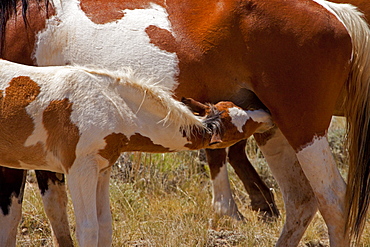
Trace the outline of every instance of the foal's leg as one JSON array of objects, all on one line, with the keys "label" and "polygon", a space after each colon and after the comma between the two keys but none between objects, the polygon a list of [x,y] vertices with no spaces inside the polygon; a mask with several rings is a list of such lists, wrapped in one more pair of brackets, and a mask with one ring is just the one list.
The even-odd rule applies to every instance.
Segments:
[{"label": "foal's leg", "polygon": [[99,234],[99,226],[97,214],[97,190],[99,174],[99,163],[98,158],[93,155],[85,155],[87,156],[77,158],[69,171],[67,175],[69,189],[73,204],[76,218],[76,233],[79,244],[82,247],[94,247],[98,246]]},{"label": "foal's leg", "polygon": [[112,218],[110,209],[109,196],[109,183],[111,171],[111,168],[109,168],[99,174],[98,186],[97,191],[97,214],[99,226],[99,239],[98,246],[104,247],[105,246],[111,246],[112,242]]},{"label": "foal's leg", "polygon": [[249,195],[251,202],[252,210],[259,211],[265,216],[279,216],[279,211],[275,203],[274,197],[270,190],[267,186],[261,179],[259,175],[254,168],[248,159],[245,152],[246,139],[235,144],[229,148],[228,154],[228,158],[230,163],[234,169],[236,173],[243,183]]},{"label": "foal's leg", "polygon": [[0,167],[0,229],[0,246],[4,246],[11,247],[16,245],[16,240],[17,230],[21,217],[22,205],[24,188],[26,179],[27,171],[23,170],[9,169],[10,168]]},{"label": "foal's leg", "polygon": [[64,175],[52,172],[46,171],[35,171],[39,187],[41,193],[45,211],[52,227],[53,233],[53,241],[55,246],[66,247],[73,246],[73,243],[70,232],[67,211],[67,206],[68,200],[66,192]]},{"label": "foal's leg", "polygon": [[232,193],[230,187],[227,169],[226,158],[226,149],[206,149],[207,159],[208,164],[210,168],[211,177],[213,186],[213,199],[212,201],[213,207],[217,214],[222,215],[227,215],[232,217],[238,220],[242,220],[244,218],[238,210],[237,206],[233,198]]},{"label": "foal's leg", "polygon": [[286,212],[286,221],[276,246],[287,247],[297,246],[305,231],[317,210],[317,203],[311,187],[301,168],[293,149],[282,134],[280,130],[274,129],[262,134],[254,134],[255,138],[272,172],[280,187],[284,200]]}]

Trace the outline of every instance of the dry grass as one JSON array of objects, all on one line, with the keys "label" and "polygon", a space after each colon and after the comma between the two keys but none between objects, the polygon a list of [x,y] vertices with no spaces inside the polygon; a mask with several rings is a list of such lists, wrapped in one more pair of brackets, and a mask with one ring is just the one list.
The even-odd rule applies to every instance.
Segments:
[{"label": "dry grass", "polygon": [[[249,202],[248,196],[239,180],[230,167],[231,184],[233,188],[236,201],[240,210],[247,218],[247,222],[237,222],[227,217],[218,218],[213,212],[211,205],[211,190],[208,172],[202,157],[198,152],[184,152],[175,154],[127,154],[121,157],[113,172],[110,190],[111,196],[111,208],[113,215],[113,246],[240,246],[273,246],[278,238],[284,221],[283,217],[271,223],[265,223],[260,221],[255,213],[248,208]],[[52,246],[51,235],[47,219],[43,211],[41,200],[34,179],[31,175],[26,188],[23,210],[23,216],[18,235],[18,246]],[[278,206],[284,216],[285,214],[280,192],[260,152],[252,140],[248,143],[248,155],[258,171],[264,179],[274,190]],[[319,213],[314,219],[301,242],[300,247],[307,246],[313,247],[328,246],[328,240],[326,228]],[[340,120],[333,124],[330,133],[330,143],[339,166],[344,175],[346,170],[344,151],[342,146],[344,133],[343,121]],[[363,239],[363,246],[370,246],[370,230],[366,229]],[[71,228],[74,235],[74,220],[72,207],[70,202],[69,209]]]}]

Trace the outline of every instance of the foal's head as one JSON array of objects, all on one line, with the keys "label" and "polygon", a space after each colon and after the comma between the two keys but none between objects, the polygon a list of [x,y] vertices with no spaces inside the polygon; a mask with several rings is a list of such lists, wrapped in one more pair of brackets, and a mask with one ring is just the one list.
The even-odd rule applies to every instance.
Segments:
[{"label": "foal's head", "polygon": [[273,122],[269,113],[262,109],[244,110],[233,103],[228,101],[222,101],[215,104],[203,104],[190,98],[183,98],[182,102],[186,105],[196,114],[203,117],[203,124],[209,129],[211,137],[208,148],[224,148],[232,145],[241,140],[248,138],[254,133],[261,133],[268,130],[274,126]]}]

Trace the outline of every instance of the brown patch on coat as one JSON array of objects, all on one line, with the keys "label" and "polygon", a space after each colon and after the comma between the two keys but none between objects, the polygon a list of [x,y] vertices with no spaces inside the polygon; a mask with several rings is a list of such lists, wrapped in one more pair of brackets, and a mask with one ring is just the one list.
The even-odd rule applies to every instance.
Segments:
[{"label": "brown patch on coat", "polygon": [[168,18],[171,23],[171,31],[166,30],[153,26],[146,27],[146,32],[149,37],[150,42],[162,50],[176,54],[179,60],[178,68],[180,72],[177,79],[179,84],[175,91],[175,96],[178,100],[183,96],[191,97],[199,101],[214,103],[224,100],[229,100],[240,87],[239,82],[249,82],[248,69],[240,62],[244,60],[245,53],[240,51],[245,50],[245,44],[237,28],[237,24],[234,19],[238,1],[191,1],[185,1],[167,2],[166,9],[168,13]]},{"label": "brown patch on coat", "polygon": [[104,158],[109,161],[112,166],[122,152],[133,151],[149,152],[158,153],[162,153],[171,152],[171,150],[160,145],[156,144],[149,138],[137,133],[133,135],[128,139],[124,134],[120,133],[112,133],[104,138],[106,145],[104,149],[99,150],[99,154]]},{"label": "brown patch on coat", "polygon": [[131,136],[129,141],[127,144],[124,148],[125,151],[137,151],[148,152],[161,153],[170,152],[172,151],[168,148],[163,147],[162,145],[154,144],[152,140],[149,138],[138,133],[134,133],[136,134]]},{"label": "brown patch on coat", "polygon": [[124,16],[123,10],[129,9],[129,10],[149,8],[151,3],[159,5],[164,6],[163,0],[150,0],[152,1],[143,0],[145,1],[129,0],[124,1],[120,0],[81,0],[80,4],[82,11],[84,11],[87,17],[92,21],[97,24],[103,24],[119,20]]},{"label": "brown patch on coat", "polygon": [[123,147],[128,144],[128,139],[124,134],[120,133],[112,133],[104,138],[106,145],[104,149],[99,150],[99,155],[100,155],[108,161],[110,165],[113,165],[118,158],[120,154],[123,150]]},{"label": "brown patch on coat", "polygon": [[227,154],[225,149],[206,149],[206,152],[208,164],[210,167],[210,172],[212,181],[213,180],[216,178],[219,173],[221,168],[226,162],[226,160]]},{"label": "brown patch on coat", "polygon": [[67,171],[72,165],[76,158],[76,147],[80,137],[78,128],[75,124],[71,122],[72,104],[67,98],[62,100],[57,100],[50,102],[49,106],[44,110],[43,117],[43,123],[48,135],[46,142],[46,147],[49,152],[53,153],[54,156],[58,158],[66,169]]},{"label": "brown patch on coat", "polygon": [[36,99],[40,92],[40,87],[32,80],[29,77],[21,76],[12,79],[5,91],[5,95],[1,95],[0,100],[0,163],[5,166],[13,167],[17,168],[21,167],[20,161],[29,164],[46,165],[43,145],[39,143],[31,146],[25,146],[25,143],[28,137],[32,135],[35,126],[34,125],[33,120],[28,114],[26,110],[27,106]]},{"label": "brown patch on coat", "polygon": [[172,53],[178,52],[179,46],[177,42],[171,32],[165,29],[163,29],[153,25],[149,25],[145,30],[147,34],[150,38],[150,43],[154,44],[156,46],[160,49]]},{"label": "brown patch on coat", "polygon": [[265,146],[268,141],[269,140],[275,135],[276,129],[277,128],[273,128],[263,133],[256,133],[255,132],[254,137],[256,141],[259,146]]},{"label": "brown patch on coat", "polygon": [[18,1],[17,10],[16,14],[11,15],[6,25],[5,42],[1,54],[1,58],[11,61],[23,64],[32,65],[36,64],[32,56],[35,49],[36,39],[36,34],[45,29],[46,25],[46,20],[51,16],[55,14],[55,10],[49,0],[48,6],[45,5],[45,1],[29,1],[27,12],[27,23],[26,25],[23,19],[20,1]]}]

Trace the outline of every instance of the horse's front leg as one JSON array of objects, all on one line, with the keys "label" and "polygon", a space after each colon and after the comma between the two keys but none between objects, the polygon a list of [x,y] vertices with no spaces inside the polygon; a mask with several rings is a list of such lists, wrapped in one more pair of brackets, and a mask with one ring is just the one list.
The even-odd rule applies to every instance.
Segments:
[{"label": "horse's front leg", "polygon": [[263,216],[271,217],[275,217],[279,216],[279,211],[275,203],[274,197],[272,193],[265,183],[262,180],[248,159],[245,152],[246,139],[235,144],[229,148],[228,154],[228,158],[230,163],[234,169],[236,173],[243,183],[248,193],[251,200],[251,204],[252,210],[260,212]]},{"label": "horse's front leg", "polygon": [[284,199],[286,214],[286,221],[276,246],[283,247],[292,247],[298,245],[307,227],[315,214],[317,210],[317,201],[310,185],[298,162],[295,152],[279,129],[276,128],[263,134],[254,134],[255,138],[272,172],[280,187]]},{"label": "horse's front leg", "polygon": [[35,171],[39,187],[41,193],[45,211],[48,218],[52,227],[53,237],[54,246],[58,246],[63,247],[73,246],[73,242],[71,237],[68,219],[67,208],[68,198],[67,198],[65,182],[64,176],[65,175],[47,171]]},{"label": "horse's front leg", "polygon": [[111,171],[111,168],[107,168],[104,172],[100,172],[99,176],[97,192],[97,214],[99,225],[99,239],[98,246],[104,247],[105,246],[111,246],[112,242],[112,218],[110,209],[109,192],[109,183]]},{"label": "horse's front leg", "polygon": [[319,209],[328,227],[331,246],[349,246],[349,238],[344,229],[345,223],[345,197],[346,185],[337,167],[331,152],[327,138],[327,136],[322,136],[320,137],[314,137],[313,141],[301,150],[297,152],[297,156],[301,164],[301,166],[313,189],[318,202]]},{"label": "horse's front leg", "polygon": [[27,171],[23,170],[9,169],[11,168],[0,167],[0,224],[1,228],[0,233],[0,246],[4,246],[11,247],[16,245],[16,238],[18,226],[21,218],[23,195]]},{"label": "horse's front leg", "polygon": [[94,155],[85,155],[76,159],[66,176],[68,181],[69,190],[74,208],[76,221],[76,233],[79,244],[82,247],[94,247],[98,246],[99,234],[99,225],[97,213],[97,195],[99,175],[99,159]]},{"label": "horse's front leg", "polygon": [[213,199],[212,201],[213,207],[217,214],[222,215],[227,215],[238,220],[245,219],[242,215],[238,210],[237,206],[233,198],[231,190],[229,181],[227,168],[226,159],[227,154],[225,149],[206,149],[207,160],[210,170],[213,188]]}]

